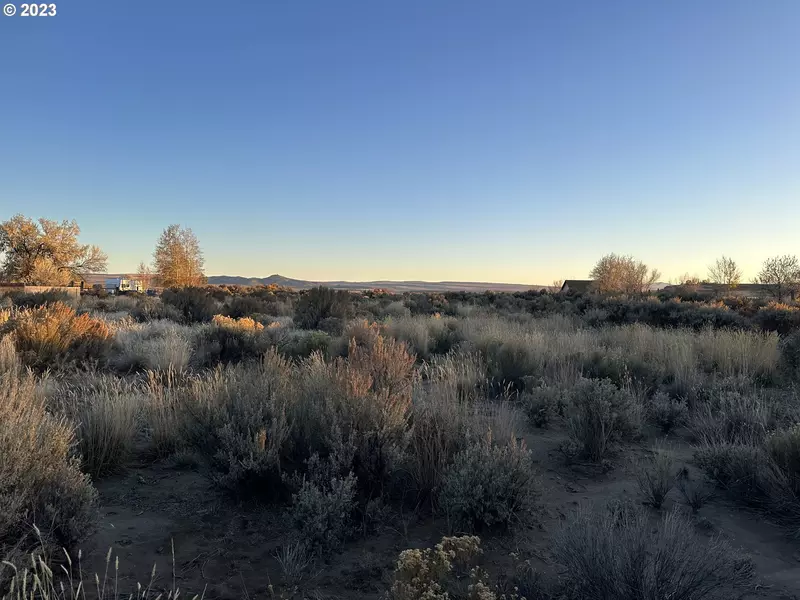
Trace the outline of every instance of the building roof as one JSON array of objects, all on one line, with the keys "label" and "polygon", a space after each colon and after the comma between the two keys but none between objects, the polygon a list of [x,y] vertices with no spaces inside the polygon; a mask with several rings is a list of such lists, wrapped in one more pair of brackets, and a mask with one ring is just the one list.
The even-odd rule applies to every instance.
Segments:
[{"label": "building roof", "polygon": [[585,293],[591,291],[591,286],[594,282],[594,280],[565,280],[561,288],[561,291],[564,292],[570,291],[580,293]]}]

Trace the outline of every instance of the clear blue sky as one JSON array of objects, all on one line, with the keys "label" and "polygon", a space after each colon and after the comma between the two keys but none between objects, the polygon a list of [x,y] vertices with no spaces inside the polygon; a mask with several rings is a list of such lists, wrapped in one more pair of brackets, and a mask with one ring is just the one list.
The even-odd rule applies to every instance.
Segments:
[{"label": "clear blue sky", "polygon": [[109,271],[131,270],[150,257],[159,232],[173,221],[193,228],[206,252],[208,273],[265,276],[276,272],[296,278],[471,280],[549,284],[555,278],[584,278],[597,258],[606,252],[629,253],[662,270],[665,280],[687,271],[704,275],[708,264],[722,253],[736,258],[750,278],[766,256],[800,252],[800,3],[796,0],[571,1],[567,0],[196,1],[64,0],[53,18],[0,17],[0,218],[13,214],[78,219],[85,241],[98,244],[109,254]]}]

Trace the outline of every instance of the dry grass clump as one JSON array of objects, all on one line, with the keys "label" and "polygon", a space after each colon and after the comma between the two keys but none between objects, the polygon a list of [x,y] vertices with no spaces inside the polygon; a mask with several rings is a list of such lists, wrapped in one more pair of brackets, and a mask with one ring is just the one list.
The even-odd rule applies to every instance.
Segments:
[{"label": "dry grass clump", "polygon": [[407,343],[412,351],[418,356],[425,360],[430,359],[432,355],[445,353],[451,348],[454,342],[454,331],[457,321],[452,318],[437,316],[425,316],[420,315],[416,316],[389,318],[384,325],[385,334],[396,339]]},{"label": "dry grass clump", "polygon": [[11,372],[17,372],[21,366],[21,364],[17,355],[13,340],[9,335],[5,337],[0,337],[0,374]]},{"label": "dry grass clump", "polygon": [[[77,552],[77,559],[74,563],[70,552],[63,548],[63,558],[60,553],[51,556],[46,548],[41,548],[27,556],[26,562],[21,555],[16,564],[10,562],[0,563],[0,576],[9,575],[9,581],[2,600],[85,600],[92,598],[99,600],[116,600],[120,599],[119,580],[119,556],[115,557],[112,565],[112,549],[107,550],[105,571],[102,575],[95,573],[93,578],[85,579],[81,563],[81,551]],[[161,593],[156,587],[156,570],[154,565],[151,571],[149,582],[144,586],[139,583],[127,596],[129,600],[177,600],[182,597],[180,588],[176,587],[174,568],[174,546],[173,549],[173,576],[171,589]],[[192,600],[203,600],[204,594],[188,597]]]},{"label": "dry grass clump", "polygon": [[131,386],[114,379],[105,379],[105,383],[98,386],[87,395],[76,401],[78,426],[77,431],[83,462],[84,470],[96,478],[117,472],[126,464],[132,454],[138,423],[138,415],[145,398],[142,393],[134,390]]},{"label": "dry grass clump", "polygon": [[43,543],[48,551],[62,546],[70,548],[87,534],[94,517],[96,494],[87,476],[80,471],[80,459],[75,451],[76,442],[72,428],[64,419],[54,417],[46,411],[44,394],[32,375],[12,372],[0,374],[0,507],[0,558],[12,557],[26,554],[39,544],[31,525],[37,524],[41,529]]},{"label": "dry grass clump", "polygon": [[675,484],[677,473],[672,453],[664,447],[656,446],[648,459],[639,463],[636,474],[638,486],[646,504],[659,509]]},{"label": "dry grass clump", "polygon": [[106,324],[85,314],[78,315],[71,307],[58,303],[16,312],[5,324],[4,331],[13,333],[17,350],[24,363],[39,368],[48,368],[67,363],[82,363],[87,361],[98,360],[105,356],[111,339],[111,331]]},{"label": "dry grass clump", "polygon": [[753,575],[752,563],[720,537],[713,537],[704,544],[697,539],[692,521],[676,512],[670,512],[662,518],[658,528],[654,530],[646,512],[637,508],[624,506],[604,511],[595,511],[583,505],[567,522],[555,538],[554,549],[555,558],[565,568],[563,576],[568,597],[585,600],[639,600],[643,598],[681,600],[728,600],[746,592]]},{"label": "dry grass clump", "polygon": [[171,370],[182,371],[188,367],[192,356],[192,340],[194,333],[191,327],[184,326],[168,321],[152,321],[147,323],[135,325],[116,333],[109,363],[117,370],[124,372],[146,370],[166,372]]},{"label": "dry grass clump", "polygon": [[744,392],[724,390],[715,394],[692,412],[689,421],[689,428],[696,440],[703,444],[727,443],[758,444],[764,440],[770,428],[774,423],[774,406],[763,395],[754,390]]}]

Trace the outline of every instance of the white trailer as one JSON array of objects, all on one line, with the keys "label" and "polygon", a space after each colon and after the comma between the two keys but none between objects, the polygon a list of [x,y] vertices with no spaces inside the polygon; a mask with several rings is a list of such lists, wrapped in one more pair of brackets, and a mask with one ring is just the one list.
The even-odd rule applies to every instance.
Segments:
[{"label": "white trailer", "polygon": [[139,280],[123,278],[107,278],[105,281],[105,290],[111,294],[121,293],[133,291],[142,293],[144,290],[144,284]]}]

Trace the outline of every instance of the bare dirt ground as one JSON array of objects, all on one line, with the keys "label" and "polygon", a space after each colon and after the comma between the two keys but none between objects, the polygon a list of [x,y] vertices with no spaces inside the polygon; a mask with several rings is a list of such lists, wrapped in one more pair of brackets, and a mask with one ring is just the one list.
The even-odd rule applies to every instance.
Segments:
[{"label": "bare dirt ground", "polygon": [[[120,558],[120,589],[133,589],[137,581],[147,584],[154,564],[157,570],[155,589],[169,589],[173,575],[184,596],[205,592],[205,598],[265,598],[294,597],[376,599],[389,587],[394,563],[400,551],[409,547],[430,547],[447,533],[446,523],[428,517],[420,521],[412,515],[399,515],[380,532],[349,543],[344,551],[309,567],[299,582],[286,581],[275,554],[289,536],[291,526],[276,508],[238,502],[223,494],[199,468],[167,461],[155,464],[133,462],[124,474],[98,482],[102,509],[97,532],[85,545],[84,571],[103,573],[108,547]],[[542,481],[542,513],[538,527],[505,535],[482,535],[484,551],[483,566],[496,575],[510,569],[512,551],[520,554],[551,580],[558,577],[558,569],[548,558],[550,536],[561,520],[581,502],[604,503],[614,499],[638,499],[638,490],[632,465],[648,453],[649,442],[627,447],[613,460],[613,467],[605,471],[594,465],[566,465],[557,448],[566,435],[557,428],[529,431],[525,439],[537,459]],[[698,538],[720,533],[751,556],[758,574],[749,598],[800,599],[800,541],[790,539],[784,531],[759,516],[734,506],[718,493],[696,516]],[[668,439],[680,466],[691,459],[691,449],[685,440],[673,434]],[[674,489],[662,510],[671,510],[679,497]]]}]

